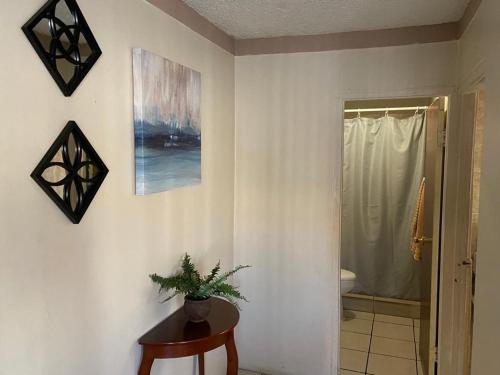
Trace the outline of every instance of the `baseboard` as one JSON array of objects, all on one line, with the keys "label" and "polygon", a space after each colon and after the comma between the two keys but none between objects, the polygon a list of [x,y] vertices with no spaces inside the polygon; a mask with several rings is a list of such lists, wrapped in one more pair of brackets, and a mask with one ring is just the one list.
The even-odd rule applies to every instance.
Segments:
[{"label": "baseboard", "polygon": [[416,319],[420,319],[420,311],[421,303],[417,301],[404,300],[400,299],[388,298],[363,295],[350,293],[343,296],[343,305],[344,309],[390,315],[398,316]]}]

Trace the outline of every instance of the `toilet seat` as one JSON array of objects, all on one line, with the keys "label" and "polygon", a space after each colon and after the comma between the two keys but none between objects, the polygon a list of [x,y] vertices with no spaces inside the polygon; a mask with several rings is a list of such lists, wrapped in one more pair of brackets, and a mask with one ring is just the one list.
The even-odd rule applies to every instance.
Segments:
[{"label": "toilet seat", "polygon": [[356,276],[353,272],[343,269],[341,269],[341,281],[352,281],[356,280]]}]

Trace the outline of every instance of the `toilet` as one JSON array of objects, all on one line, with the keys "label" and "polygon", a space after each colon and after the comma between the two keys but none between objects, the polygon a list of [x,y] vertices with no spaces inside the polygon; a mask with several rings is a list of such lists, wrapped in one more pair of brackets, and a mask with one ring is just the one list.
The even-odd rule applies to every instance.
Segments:
[{"label": "toilet", "polygon": [[340,297],[341,305],[341,317],[343,320],[345,319],[342,300],[342,296],[349,292],[354,288],[356,280],[356,274],[348,270],[342,269],[341,270],[341,286],[340,284],[341,292],[341,299]]},{"label": "toilet", "polygon": [[349,292],[354,288],[356,280],[356,274],[348,270],[342,269],[341,270],[341,295],[343,295]]}]

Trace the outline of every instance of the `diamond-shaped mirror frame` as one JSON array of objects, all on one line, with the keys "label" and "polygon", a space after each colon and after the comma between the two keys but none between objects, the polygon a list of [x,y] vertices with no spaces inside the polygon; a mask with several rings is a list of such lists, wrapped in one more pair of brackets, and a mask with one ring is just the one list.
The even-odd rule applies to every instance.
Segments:
[{"label": "diamond-shaped mirror frame", "polygon": [[[76,89],[96,62],[102,53],[98,44],[78,5],[75,0],[49,0],[37,13],[26,22],[22,29],[38,55],[65,96],[71,96]],[[41,22],[48,22],[48,26],[50,30],[51,36],[49,51],[46,51],[41,41],[33,30]],[[67,83],[59,71],[57,65],[58,59],[64,59],[74,66],[74,75]],[[56,16],[56,8],[59,3],[65,3],[73,18],[73,24],[67,24],[62,20]],[[79,46],[80,34],[85,38],[91,51],[90,55],[82,62],[80,58],[80,50]],[[64,38],[67,47],[65,47],[61,39]]]},{"label": "diamond-shaped mirror frame", "polygon": [[[69,121],[65,127],[56,139],[32,173],[31,176],[44,191],[74,224],[78,224],[81,220],[104,180],[108,172],[108,170],[106,166],[78,126],[74,121]],[[44,179],[43,174],[46,169],[55,166],[60,167],[65,169],[67,174],[62,180],[55,182],[51,182]],[[83,167],[91,164],[96,170],[95,176],[90,178],[84,178],[79,174],[79,170]],[[75,151],[75,155],[72,161],[69,152],[69,139],[71,134],[73,136]],[[73,185],[76,189],[76,207],[73,209],[71,202],[71,190]],[[64,193],[62,198],[54,189],[54,187],[63,185]],[[62,161],[54,162],[54,157],[62,149]],[[82,161],[82,151],[88,156],[89,161]],[[86,189],[81,188],[83,183],[89,186]]]}]

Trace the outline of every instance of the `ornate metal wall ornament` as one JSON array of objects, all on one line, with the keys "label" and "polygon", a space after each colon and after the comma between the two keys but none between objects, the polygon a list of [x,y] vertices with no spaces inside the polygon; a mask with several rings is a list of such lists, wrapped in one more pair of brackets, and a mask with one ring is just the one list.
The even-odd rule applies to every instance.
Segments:
[{"label": "ornate metal wall ornament", "polygon": [[102,53],[82,13],[75,0],[49,0],[22,28],[25,34],[35,50],[65,96],[70,96],[85,77]]},{"label": "ornate metal wall ornament", "polygon": [[69,121],[32,173],[31,176],[74,224],[79,223],[108,173],[108,169],[80,129],[74,121]]}]

